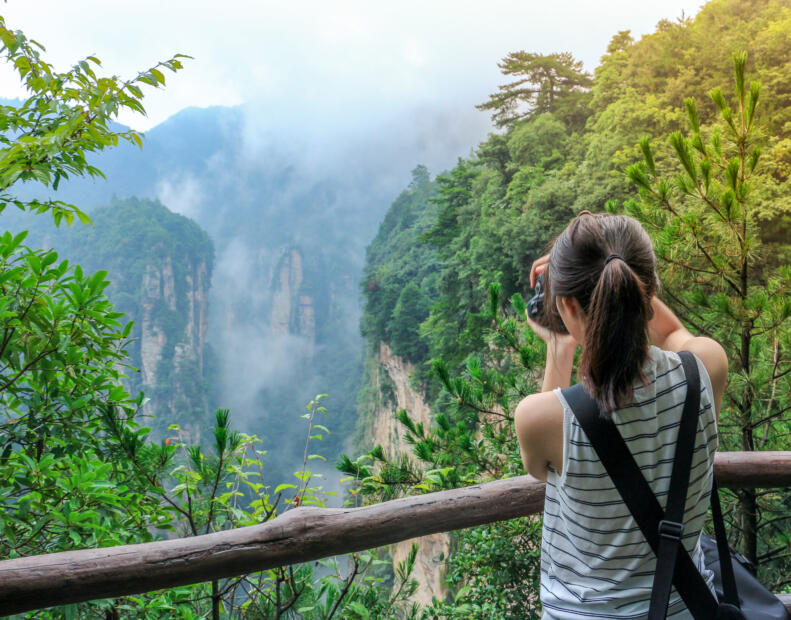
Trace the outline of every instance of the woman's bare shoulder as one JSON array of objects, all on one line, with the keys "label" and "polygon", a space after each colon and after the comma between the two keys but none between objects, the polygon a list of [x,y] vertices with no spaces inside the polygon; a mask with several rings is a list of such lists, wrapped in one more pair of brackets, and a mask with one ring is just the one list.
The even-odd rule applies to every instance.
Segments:
[{"label": "woman's bare shoulder", "polygon": [[527,471],[539,479],[546,479],[547,464],[552,463],[557,469],[562,463],[563,409],[561,403],[553,392],[547,391],[526,396],[515,409],[515,420],[516,434],[522,450],[523,458]]},{"label": "woman's bare shoulder", "polygon": [[555,419],[558,414],[562,414],[562,406],[556,395],[551,391],[547,391],[531,394],[522,399],[516,409],[515,415],[517,420],[521,420],[521,424],[534,425],[540,425]]},{"label": "woman's bare shoulder", "polygon": [[678,350],[686,350],[698,357],[709,375],[714,395],[714,405],[718,416],[728,379],[728,356],[720,343],[708,337],[690,337],[678,346]]}]

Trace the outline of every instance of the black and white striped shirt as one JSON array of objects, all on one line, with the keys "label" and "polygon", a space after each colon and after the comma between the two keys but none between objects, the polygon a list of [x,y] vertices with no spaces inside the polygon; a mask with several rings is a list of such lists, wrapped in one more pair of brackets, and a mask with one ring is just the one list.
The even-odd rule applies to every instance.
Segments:
[{"label": "black and white striped shirt", "polygon": [[[564,409],[564,439],[562,475],[552,468],[548,472],[543,529],[541,569],[541,598],[545,620],[577,620],[585,618],[639,619],[647,617],[656,558],[558,388],[555,392]],[[666,501],[679,423],[686,394],[686,382],[679,355],[651,346],[649,363],[644,368],[649,385],[636,384],[634,403],[613,413],[614,420],[643,474],[663,507]],[[698,567],[703,569],[703,558],[699,544],[699,536],[708,509],[713,473],[713,463],[718,441],[710,378],[703,364],[698,360],[701,382],[700,412],[686,507],[684,543]],[[692,618],[674,588],[667,617],[677,620]],[[710,585],[714,575],[704,571]]]}]

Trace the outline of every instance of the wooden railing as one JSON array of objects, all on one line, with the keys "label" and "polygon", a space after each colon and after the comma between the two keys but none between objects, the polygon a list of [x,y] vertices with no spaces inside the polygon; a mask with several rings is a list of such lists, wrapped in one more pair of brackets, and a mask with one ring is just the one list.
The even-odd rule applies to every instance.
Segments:
[{"label": "wooden railing", "polygon": [[[398,499],[360,508],[327,509],[302,507],[288,511],[267,523],[200,536],[133,545],[72,551],[0,561],[0,616],[51,606],[126,595],[223,578],[377,547],[429,534],[454,530],[542,512],[544,502],[544,484],[528,475],[463,488]],[[715,473],[719,486],[729,488],[762,488],[791,486],[791,452],[733,452],[717,454]],[[791,611],[791,595],[783,595],[786,605]]]}]

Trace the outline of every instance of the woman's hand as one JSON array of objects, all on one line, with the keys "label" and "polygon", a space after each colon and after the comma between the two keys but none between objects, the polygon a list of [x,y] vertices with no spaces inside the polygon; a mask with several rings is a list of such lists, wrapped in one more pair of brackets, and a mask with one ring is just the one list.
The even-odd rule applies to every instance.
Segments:
[{"label": "woman's hand", "polygon": [[[526,310],[525,314],[528,324],[536,335],[547,344],[553,343],[554,345],[562,350],[569,350],[574,351],[579,343],[569,334],[555,333],[548,328],[539,324],[529,317]],[[533,262],[531,267],[530,278],[531,285],[534,289],[537,277],[548,269],[550,255],[546,254]],[[547,297],[545,296],[544,302],[547,303]]]},{"label": "woman's hand", "polygon": [[575,353],[578,343],[571,334],[562,334],[554,332],[531,319],[526,313],[527,321],[534,333],[546,343],[546,360],[544,377],[542,385],[542,392],[550,391],[557,387],[564,388],[569,386]]},{"label": "woman's hand", "polygon": [[535,285],[537,276],[543,273],[547,270],[549,262],[549,254],[547,254],[534,261],[531,267],[530,278],[530,283],[532,288],[535,288]]},{"label": "woman's hand", "polygon": [[554,332],[547,327],[539,324],[528,316],[526,309],[525,314],[529,326],[536,335],[548,345],[552,344],[557,349],[561,351],[571,350],[572,352],[576,350],[578,343],[571,334]]}]

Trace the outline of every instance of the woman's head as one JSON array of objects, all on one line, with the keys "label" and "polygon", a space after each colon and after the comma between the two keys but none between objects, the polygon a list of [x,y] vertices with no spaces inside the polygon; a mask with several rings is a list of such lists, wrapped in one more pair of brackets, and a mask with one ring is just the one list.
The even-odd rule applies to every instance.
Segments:
[{"label": "woman's head", "polygon": [[559,301],[574,299],[578,302],[584,325],[584,339],[579,371],[582,382],[599,404],[603,412],[611,411],[632,402],[634,380],[644,380],[642,369],[648,354],[647,324],[651,313],[650,303],[657,285],[654,253],[650,239],[636,219],[624,216],[583,212],[558,236],[551,250],[547,281],[547,309],[551,327],[558,329],[562,321],[558,308]]}]

